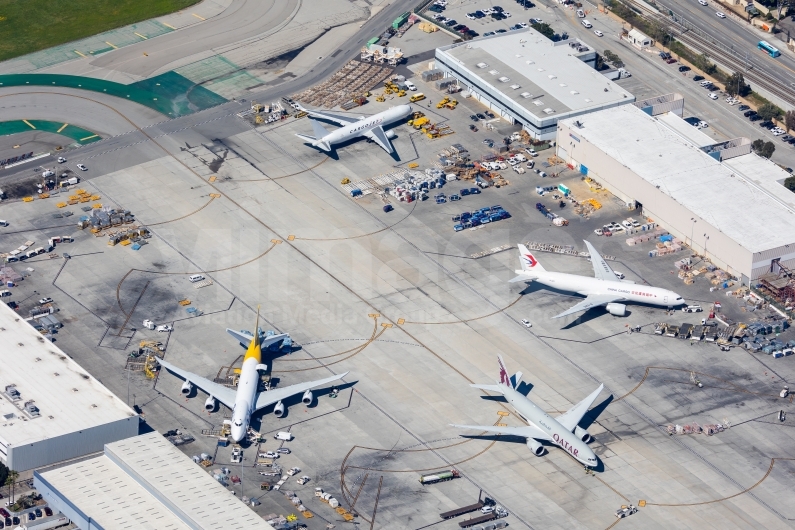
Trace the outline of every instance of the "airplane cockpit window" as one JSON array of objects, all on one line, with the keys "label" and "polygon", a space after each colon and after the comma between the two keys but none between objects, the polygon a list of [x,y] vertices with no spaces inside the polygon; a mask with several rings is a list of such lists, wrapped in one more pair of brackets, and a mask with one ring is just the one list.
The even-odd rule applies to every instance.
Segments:
[{"label": "airplane cockpit window", "polygon": [[240,427],[238,426],[242,426],[242,421],[238,420],[235,420],[234,423],[234,425]]}]

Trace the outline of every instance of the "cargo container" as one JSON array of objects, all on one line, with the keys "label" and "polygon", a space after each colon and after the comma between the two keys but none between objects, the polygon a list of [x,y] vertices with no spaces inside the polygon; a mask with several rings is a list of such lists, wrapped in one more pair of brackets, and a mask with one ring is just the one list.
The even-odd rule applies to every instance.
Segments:
[{"label": "cargo container", "polygon": [[485,504],[481,501],[477,502],[477,503],[441,513],[440,516],[443,519],[448,519],[460,516],[469,513],[480,510]]}]

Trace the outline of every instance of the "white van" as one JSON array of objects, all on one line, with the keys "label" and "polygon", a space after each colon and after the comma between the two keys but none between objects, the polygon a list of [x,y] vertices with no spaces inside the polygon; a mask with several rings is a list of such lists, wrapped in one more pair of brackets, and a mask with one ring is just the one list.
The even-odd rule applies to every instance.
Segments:
[{"label": "white van", "polygon": [[195,283],[201,281],[202,281],[206,278],[202,275],[200,274],[190,275],[189,278],[190,282]]},{"label": "white van", "polygon": [[582,19],[581,23],[584,27],[589,28],[589,29],[593,27],[591,23],[586,19]]},{"label": "white van", "polygon": [[411,91],[416,91],[417,89],[416,85],[415,85],[410,81],[406,80],[405,82],[405,86]]}]

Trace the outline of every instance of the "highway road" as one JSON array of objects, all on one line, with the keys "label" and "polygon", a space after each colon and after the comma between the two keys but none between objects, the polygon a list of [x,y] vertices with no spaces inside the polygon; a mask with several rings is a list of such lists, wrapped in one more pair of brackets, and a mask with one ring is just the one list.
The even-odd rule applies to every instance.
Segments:
[{"label": "highway road", "polygon": [[169,33],[103,54],[91,62],[92,66],[116,70],[143,77],[149,77],[175,61],[220,47],[243,41],[250,38],[266,36],[278,30],[293,18],[304,0],[234,0],[226,10],[202,23]]},{"label": "highway road", "polygon": [[[748,23],[731,15],[724,19],[717,17],[716,12],[729,12],[713,1],[708,0],[708,6],[702,6],[694,0],[666,0],[662,3],[657,2],[663,14],[668,15],[667,9],[671,10],[678,21],[681,21],[684,26],[695,29],[693,31],[728,50],[734,50],[736,56],[745,58],[747,52],[749,67],[764,70],[776,78],[780,84],[791,92],[795,89],[795,55],[788,51],[784,45],[772,37],[751,27]],[[757,43],[761,40],[767,40],[782,51],[782,56],[773,59],[767,54],[757,49]]]}]

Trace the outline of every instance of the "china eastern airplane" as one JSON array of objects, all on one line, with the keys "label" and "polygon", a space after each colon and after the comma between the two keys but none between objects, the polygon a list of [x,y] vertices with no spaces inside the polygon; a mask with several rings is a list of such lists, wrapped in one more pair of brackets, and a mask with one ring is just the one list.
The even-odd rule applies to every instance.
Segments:
[{"label": "china eastern airplane", "polygon": [[[262,350],[288,336],[284,334],[263,337],[227,329],[227,332],[240,342],[249,342],[240,371],[237,390],[229,388],[177,367],[168,362],[157,359],[159,364],[185,381],[181,389],[182,394],[187,396],[191,393],[194,385],[209,395],[205,403],[205,410],[211,411],[215,410],[218,400],[233,411],[231,425],[231,436],[235,442],[240,442],[246,435],[252,413],[275,403],[274,414],[278,417],[283,417],[286,410],[282,400],[302,392],[302,402],[307,405],[312,403],[314,398],[311,389],[345,377],[348,372],[320,380],[302,383],[282,388],[277,388],[262,392],[258,391],[260,378],[259,372],[268,369],[262,362]],[[258,320],[260,316],[258,311],[255,332],[259,336]]]},{"label": "china eastern airplane", "polygon": [[337,123],[342,127],[330,132],[318,122],[310,119],[315,136],[296,134],[299,138],[307,141],[313,146],[331,152],[332,145],[344,142],[356,137],[363,136],[375,142],[390,155],[395,151],[389,139],[396,136],[393,130],[385,131],[383,127],[397,121],[405,119],[413,112],[409,105],[400,105],[388,109],[372,116],[355,118],[333,114],[322,111],[303,109],[310,117],[323,119]]},{"label": "china eastern airplane", "polygon": [[547,271],[524,245],[519,244],[521,270],[514,271],[518,274],[511,282],[528,282],[535,281],[543,285],[557,289],[574,292],[587,297],[569,309],[553,317],[558,318],[606,305],[606,309],[611,315],[622,316],[626,315],[626,305],[618,302],[639,302],[668,308],[684,304],[683,298],[673,291],[644,285],[638,285],[633,282],[620,280],[615,273],[596,250],[590,242],[584,241],[588,249],[595,274],[594,278],[566,273]]},{"label": "china eastern airplane", "polygon": [[541,441],[549,442],[560,447],[585,466],[592,468],[597,465],[596,454],[586,445],[592,438],[587,430],[578,425],[604,387],[603,383],[590,395],[566,412],[554,418],[538,407],[529,399],[517,390],[523,373],[517,372],[513,377],[509,377],[502,358],[498,356],[500,371],[500,381],[495,385],[472,384],[471,387],[502,394],[517,413],[529,425],[522,427],[482,426],[450,424],[454,427],[484,431],[497,434],[524,437],[528,448],[537,456],[542,456],[546,451]]}]

